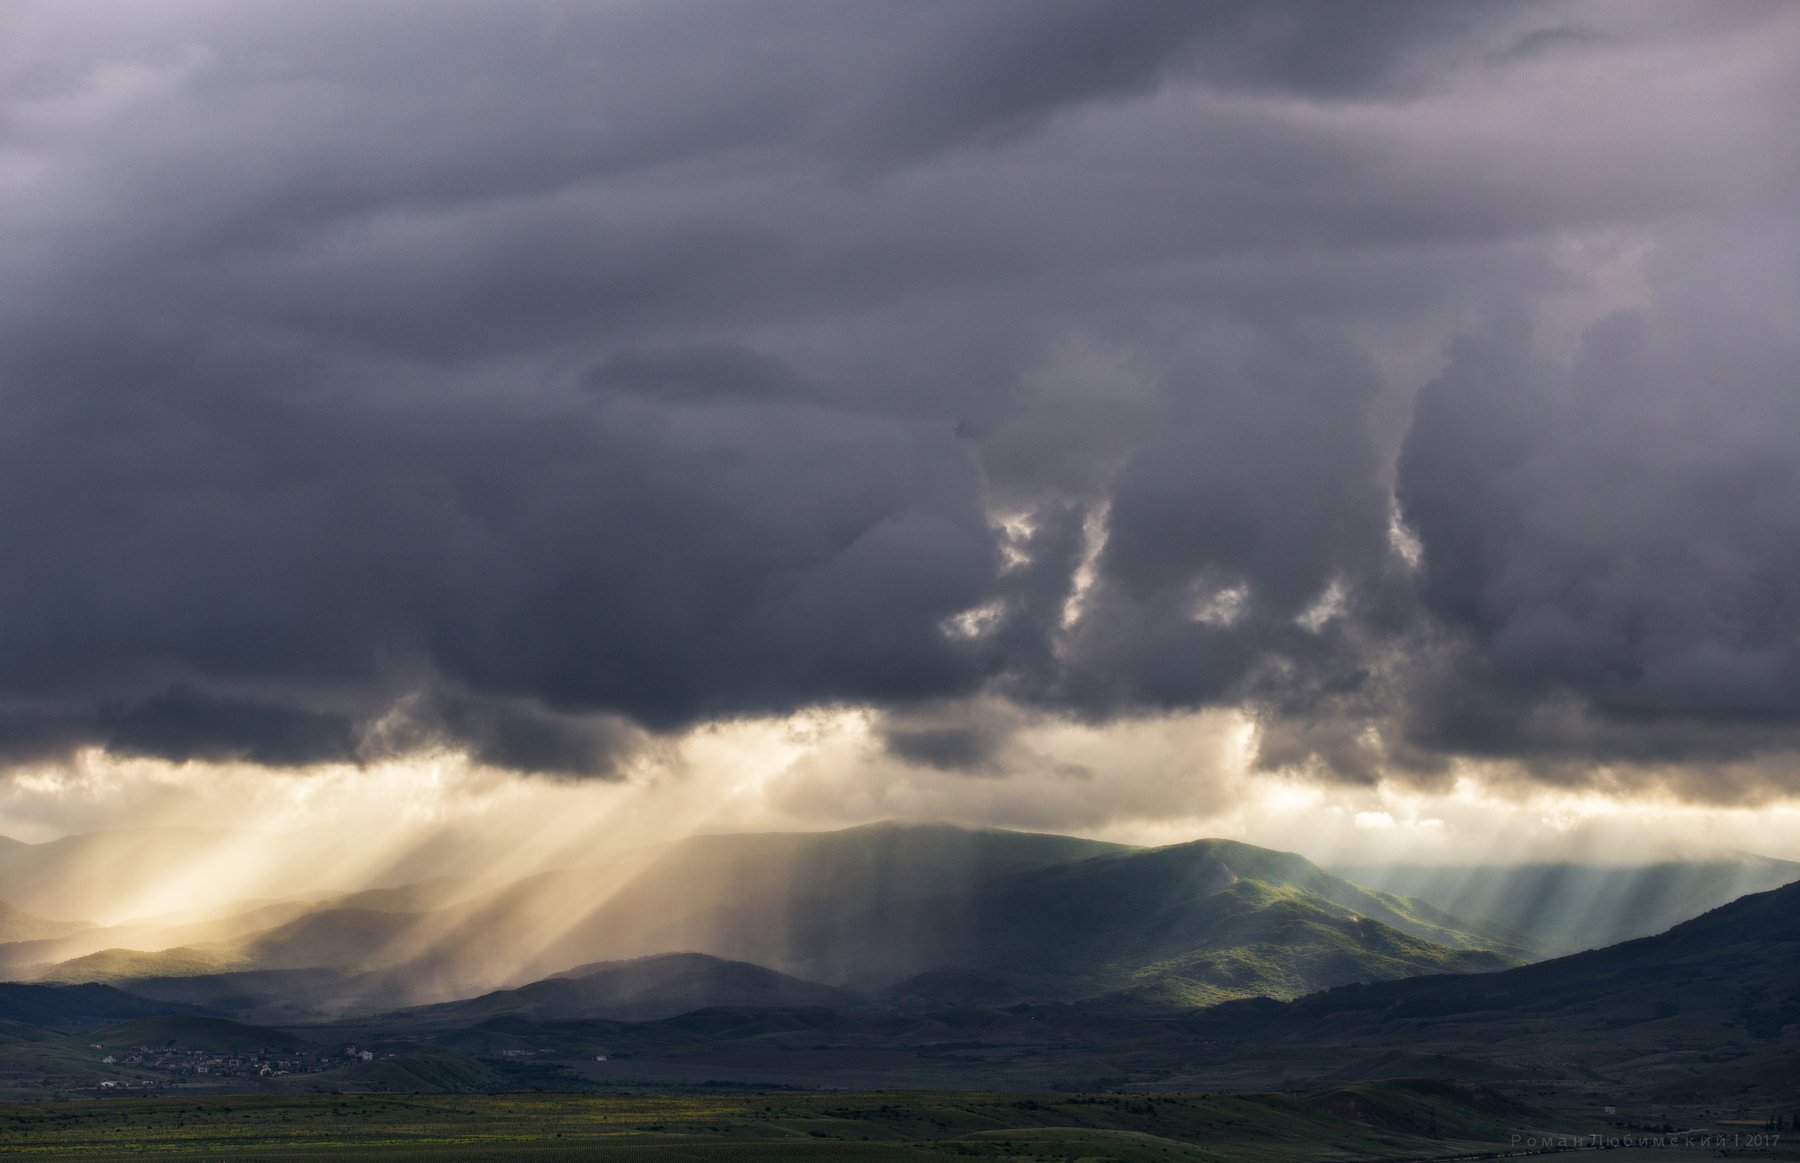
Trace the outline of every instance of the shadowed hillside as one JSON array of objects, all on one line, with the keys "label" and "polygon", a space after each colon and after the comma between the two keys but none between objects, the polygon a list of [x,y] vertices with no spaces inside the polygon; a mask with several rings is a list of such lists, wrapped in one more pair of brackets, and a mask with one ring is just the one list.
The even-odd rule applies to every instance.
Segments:
[{"label": "shadowed hillside", "polygon": [[848,992],[793,978],[756,965],[726,961],[700,954],[668,954],[627,961],[584,966],[513,990],[499,991],[465,1001],[425,1007],[413,1012],[423,1021],[474,1023],[501,1016],[522,1016],[538,1021],[608,1020],[645,1022],[711,1007],[821,1007],[854,1008],[867,1004],[867,999]]},{"label": "shadowed hillside", "polygon": [[168,1014],[172,1012],[192,1012],[192,1007],[144,998],[102,984],[46,985],[0,983],[0,1021],[14,1022],[58,1032],[81,1032],[124,1020]]},{"label": "shadowed hillside", "polygon": [[1800,1047],[1800,884],[1737,900],[1658,935],[1495,973],[1347,985],[1279,1006],[1232,1003],[1197,1016],[1193,1028],[1244,1046],[1249,1056],[1265,1063],[1309,1061],[1353,1076],[1391,1053],[1457,1055],[1513,1076],[1555,1075],[1627,1080],[1676,1097],[1706,1099],[1739,1086],[1800,1086],[1796,1052]]}]

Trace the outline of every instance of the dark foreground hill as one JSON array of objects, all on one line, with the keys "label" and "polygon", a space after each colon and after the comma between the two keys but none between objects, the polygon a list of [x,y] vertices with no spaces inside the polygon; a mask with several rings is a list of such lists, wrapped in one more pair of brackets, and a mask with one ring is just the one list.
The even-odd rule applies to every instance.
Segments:
[{"label": "dark foreground hill", "polygon": [[1236,1002],[1198,1014],[1190,1026],[1197,1036],[1240,1047],[1266,1069],[1312,1075],[1298,1064],[1311,1061],[1351,1075],[1385,1055],[1452,1055],[1511,1076],[1605,1079],[1679,1098],[1719,1098],[1743,1088],[1778,1089],[1800,1085],[1800,884],[1742,898],[1658,935],[1497,973],[1349,985],[1283,1004]]},{"label": "dark foreground hill", "polygon": [[411,1014],[427,1022],[473,1024],[502,1016],[518,1016],[540,1021],[572,1021],[593,1019],[638,1022],[667,1018],[711,1007],[791,1008],[802,1007],[861,1008],[868,999],[846,991],[798,979],[755,965],[687,953],[584,966],[516,989],[499,991],[468,1000],[419,1008]]}]

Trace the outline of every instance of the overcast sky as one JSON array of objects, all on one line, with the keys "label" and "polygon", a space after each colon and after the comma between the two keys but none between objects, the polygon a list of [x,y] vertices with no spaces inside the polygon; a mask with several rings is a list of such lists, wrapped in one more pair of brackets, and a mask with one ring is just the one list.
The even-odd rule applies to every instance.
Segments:
[{"label": "overcast sky", "polygon": [[1044,776],[1111,788],[1107,739],[1132,756],[1152,722],[1249,723],[1247,764],[1346,786],[1436,786],[1475,762],[1522,785],[1746,803],[1800,792],[1800,6],[1775,0],[1554,2],[1062,0],[662,3],[8,0],[0,32],[0,766],[42,772],[80,753],[294,769],[460,751],[482,765],[545,777],[606,779],[709,724],[856,708],[871,781],[910,769],[979,800],[995,782]]}]

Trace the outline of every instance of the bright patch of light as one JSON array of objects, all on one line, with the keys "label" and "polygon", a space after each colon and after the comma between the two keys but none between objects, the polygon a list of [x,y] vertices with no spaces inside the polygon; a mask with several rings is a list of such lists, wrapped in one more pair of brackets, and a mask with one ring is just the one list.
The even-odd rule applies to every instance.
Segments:
[{"label": "bright patch of light", "polygon": [[1246,585],[1237,584],[1206,593],[1197,598],[1191,607],[1189,616],[1194,621],[1227,628],[1239,621],[1247,610],[1250,592]]},{"label": "bright patch of light", "polygon": [[1004,602],[995,600],[951,616],[940,623],[940,629],[947,637],[957,641],[968,641],[981,638],[998,626],[1005,612]]},{"label": "bright patch of light", "polygon": [[1107,542],[1110,507],[1109,503],[1094,508],[1087,513],[1083,525],[1083,549],[1081,558],[1073,574],[1070,593],[1061,611],[1060,626],[1065,631],[1071,629],[1081,618],[1088,595],[1097,580],[1097,564]]},{"label": "bright patch of light", "polygon": [[1329,621],[1343,612],[1348,594],[1340,578],[1333,578],[1317,599],[1294,619],[1296,624],[1314,634],[1318,634]]},{"label": "bright patch of light", "polygon": [[1390,503],[1388,533],[1389,546],[1406,564],[1410,569],[1419,569],[1423,559],[1423,545],[1417,535],[1406,523],[1396,500]]}]

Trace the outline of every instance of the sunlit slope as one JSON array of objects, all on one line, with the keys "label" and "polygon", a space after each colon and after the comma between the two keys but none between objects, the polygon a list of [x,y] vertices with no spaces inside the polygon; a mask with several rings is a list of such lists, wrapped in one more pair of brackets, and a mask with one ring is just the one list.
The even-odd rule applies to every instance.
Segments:
[{"label": "sunlit slope", "polygon": [[22,939],[0,944],[0,975],[33,978],[45,976],[45,968],[96,957],[99,963],[122,951],[150,952],[181,948],[206,950],[204,955],[222,964],[234,960],[225,943],[259,934],[318,911],[322,906],[313,900],[270,903],[245,902],[248,907],[212,919],[171,924],[156,923],[103,926],[77,926],[65,935],[35,940]]},{"label": "sunlit slope", "polygon": [[0,898],[26,911],[60,919],[92,919],[106,906],[126,900],[149,881],[186,866],[196,852],[214,850],[229,837],[227,833],[191,827],[160,827],[81,834],[35,845],[12,841],[0,846]]},{"label": "sunlit slope", "polygon": [[1422,900],[1466,918],[1480,919],[1511,928],[1559,953],[1595,948],[1658,933],[1735,899],[1800,881],[1800,863],[1743,854],[1727,859],[1628,866],[1600,866],[1565,863],[1452,866],[1394,865],[1356,865],[1337,869],[1351,880]]},{"label": "sunlit slope", "polygon": [[59,931],[59,935],[0,942],[0,978],[59,981],[111,981],[129,977],[183,975],[264,968],[354,964],[367,960],[389,934],[406,931],[418,918],[390,922],[366,920],[369,914],[422,913],[443,907],[473,892],[466,878],[436,878],[419,884],[342,894],[325,894],[286,901],[245,901],[240,908],[204,909],[106,927],[44,922],[26,931]]},{"label": "sunlit slope", "polygon": [[[393,890],[404,886],[433,900],[415,900],[405,908],[441,907],[459,872],[479,872],[493,863],[494,844],[484,837],[457,832],[421,837],[399,829],[390,837],[368,829],[314,828],[284,832],[157,826],[73,835],[37,844],[0,837],[0,900],[40,918],[153,928],[196,924],[278,903],[306,903],[365,890]],[[397,907],[393,902],[365,907]]]},{"label": "sunlit slope", "polygon": [[187,976],[220,973],[244,967],[247,962],[226,951],[178,947],[169,950],[148,951],[114,948],[79,957],[60,963],[38,975],[34,980],[49,983],[109,982],[149,977]]}]

